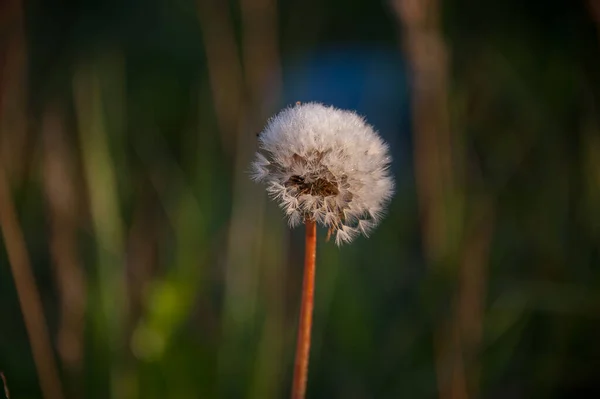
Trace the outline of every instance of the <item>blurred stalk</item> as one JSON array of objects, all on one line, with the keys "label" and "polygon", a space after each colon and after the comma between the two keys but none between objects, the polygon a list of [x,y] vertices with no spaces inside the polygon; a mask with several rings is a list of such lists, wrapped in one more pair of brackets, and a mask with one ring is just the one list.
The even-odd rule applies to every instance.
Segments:
[{"label": "blurred stalk", "polygon": [[27,131],[27,53],[23,21],[23,12],[20,0],[9,0],[0,3],[0,133],[0,157],[4,162],[7,174],[18,179],[24,174],[32,158],[25,155],[32,140]]},{"label": "blurred stalk", "polygon": [[260,288],[265,315],[254,367],[253,385],[251,389],[251,398],[265,398],[278,397],[282,395],[282,386],[281,382],[286,380],[288,374],[285,368],[283,353],[287,352],[286,348],[292,349],[293,342],[290,338],[289,343],[286,338],[291,335],[286,333],[285,324],[286,271],[289,264],[285,263],[289,249],[288,240],[289,229],[281,221],[279,209],[275,208],[265,208],[265,229],[259,233],[264,235],[261,257],[263,264]]},{"label": "blurred stalk", "polygon": [[[0,225],[28,336],[43,396],[47,399],[59,399],[63,397],[62,385],[55,360],[50,336],[44,314],[43,307],[27,251],[24,235],[19,224],[16,208],[13,202],[7,175],[18,175],[28,157],[23,156],[28,136],[25,131],[26,124],[25,75],[26,67],[25,42],[21,1],[16,0],[6,2],[0,5],[0,27],[2,34],[1,40],[7,44],[0,49],[0,206]],[[8,389],[3,375],[2,377],[7,397]]]},{"label": "blurred stalk", "polygon": [[7,381],[5,376],[3,372],[0,372],[0,377],[2,381],[3,385],[3,388],[6,399],[10,399],[10,394]]},{"label": "blurred stalk", "polygon": [[199,16],[202,28],[210,80],[218,123],[224,149],[228,154],[233,155],[233,178],[232,209],[228,234],[225,267],[224,298],[222,327],[223,337],[218,358],[218,390],[224,395],[223,390],[230,389],[229,382],[234,377],[244,385],[240,375],[246,371],[244,366],[237,361],[240,357],[255,358],[247,352],[241,356],[242,350],[249,351],[253,350],[244,346],[241,340],[247,335],[255,321],[255,309],[259,259],[261,251],[264,206],[264,202],[245,172],[251,158],[254,137],[253,128],[246,119],[248,115],[242,63],[238,55],[239,49],[235,37],[231,12],[226,3],[218,0],[198,0]]},{"label": "blurred stalk", "polygon": [[263,119],[269,116],[278,103],[282,79],[278,46],[278,19],[277,0],[240,0],[240,6],[243,32],[242,37],[242,60],[246,85],[254,111],[253,114],[257,114],[259,123],[262,124]]},{"label": "blurred stalk", "polygon": [[233,25],[228,7],[228,3],[220,0],[197,0],[199,21],[202,29],[204,47],[206,52],[209,82],[211,87],[217,120],[224,150],[231,156],[235,149],[235,140],[243,104],[243,85],[242,66],[238,54],[238,47],[236,43]]},{"label": "blurred stalk", "polygon": [[55,361],[50,337],[43,311],[43,307],[30,262],[23,233],[19,225],[16,210],[12,200],[9,185],[3,163],[0,161],[0,225],[12,272],[32,351],[44,399],[58,399],[63,398],[63,392],[59,375]]},{"label": "blurred stalk", "polygon": [[74,77],[74,94],[84,168],[92,217],[97,243],[97,276],[102,319],[100,335],[106,333],[106,342],[110,364],[110,387],[111,397],[119,398],[128,397],[126,382],[127,376],[123,369],[122,359],[125,351],[124,328],[129,305],[126,293],[123,246],[123,227],[119,212],[116,176],[109,149],[98,69],[97,65],[80,66]]},{"label": "blurred stalk", "polygon": [[[489,209],[484,205],[483,217],[475,211],[466,216],[469,221],[465,226],[463,220],[465,196],[463,149],[461,138],[451,136],[448,95],[449,67],[448,55],[441,28],[441,3],[437,0],[395,0],[393,5],[403,28],[404,48],[411,67],[415,171],[424,249],[426,257],[433,268],[430,273],[431,278],[442,284],[442,292],[454,297],[451,316],[441,316],[435,311],[434,347],[439,394],[441,399],[477,397],[477,353],[481,339],[481,335],[486,277],[484,272],[491,233],[491,223],[488,217]],[[458,277],[458,291],[454,294],[451,281]],[[471,229],[463,236],[464,227]]]},{"label": "blurred stalk", "polygon": [[[250,180],[246,172],[254,149],[254,136],[248,122],[245,127],[242,122],[238,137],[234,169],[232,202],[232,209],[228,234],[225,267],[225,287],[223,317],[223,327],[224,343],[220,355],[220,373],[225,379],[221,384],[231,377],[230,373],[239,374],[241,365],[237,363],[242,349],[249,350],[242,342],[255,327],[258,295],[258,280],[265,236],[264,235],[265,200],[259,187]],[[246,354],[244,358],[255,358],[255,355]]]},{"label": "blurred stalk", "polygon": [[448,98],[448,57],[440,26],[440,5],[438,0],[394,0],[394,5],[403,27],[403,37],[404,49],[411,67],[412,103],[414,130],[414,151],[416,180],[424,244],[430,261],[438,262],[450,252],[449,245],[453,243],[448,239],[450,228],[451,216],[446,203],[451,195],[455,195],[457,188],[452,153],[452,142],[449,125]]},{"label": "blurred stalk", "polygon": [[[275,0],[240,1],[243,40],[241,51],[243,63],[237,55],[240,51],[236,42],[231,13],[226,3],[216,0],[198,0],[199,18],[202,26],[211,86],[221,135],[226,151],[234,155],[233,198],[231,222],[229,227],[227,256],[225,268],[225,292],[223,316],[223,345],[220,349],[219,366],[220,388],[226,388],[232,375],[239,380],[240,374],[255,368],[253,395],[264,398],[265,392],[277,392],[276,380],[262,372],[279,369],[277,360],[280,356],[280,347],[272,336],[278,333],[282,321],[280,309],[276,301],[266,301],[266,317],[262,333],[272,337],[262,336],[256,357],[248,354],[247,358],[257,358],[257,366],[247,369],[236,361],[240,356],[240,350],[253,350],[243,346],[243,340],[253,328],[256,321],[260,266],[263,255],[265,234],[264,230],[265,204],[262,191],[250,181],[246,172],[255,148],[255,134],[279,99],[280,70],[277,46],[277,9]],[[283,256],[269,256],[268,261],[279,265]],[[281,285],[275,284],[267,288],[281,294]],[[272,274],[281,268],[265,266]],[[281,251],[277,250],[272,253],[281,255]],[[280,237],[276,241],[276,245],[282,242]]]},{"label": "blurred stalk", "polygon": [[458,325],[468,389],[470,396],[475,398],[480,397],[479,390],[480,364],[479,360],[483,334],[483,328],[488,278],[487,274],[489,254],[495,223],[495,209],[492,201],[484,197],[473,203],[466,227],[464,243],[460,261],[457,304],[453,322]]},{"label": "blurred stalk", "polygon": [[[282,78],[278,39],[279,37],[278,0],[240,0],[240,9],[242,28],[241,50],[245,88],[248,100],[245,108],[246,126],[239,133],[239,143],[244,146],[244,154],[240,154],[236,187],[240,194],[244,192],[244,186],[249,183],[247,172],[249,160],[256,148],[255,133],[261,129],[265,121],[279,104],[281,94]],[[255,244],[258,251],[256,270],[257,278],[262,265],[263,276],[271,284],[262,284],[260,294],[266,298],[263,302],[265,315],[254,367],[251,396],[256,398],[275,397],[281,394],[281,374],[284,365],[282,355],[284,341],[280,338],[284,333],[284,309],[281,304],[284,296],[283,284],[285,269],[284,261],[287,247],[284,243],[285,233],[276,235],[277,229],[265,208],[261,216],[261,229],[256,229],[255,234],[257,240]],[[240,209],[239,220],[248,220],[254,211],[249,207],[239,203],[233,205]],[[264,193],[257,193],[256,204],[259,200],[264,208]],[[239,196],[238,201],[249,202],[247,197]],[[235,248],[235,241],[230,240],[230,251]],[[242,210],[249,213],[243,216]]]},{"label": "blurred stalk", "polygon": [[73,387],[72,393],[74,397],[81,397],[83,393],[81,382],[82,375],[85,314],[87,299],[86,277],[82,268],[77,251],[77,219],[81,209],[78,200],[74,173],[78,168],[70,150],[64,124],[64,109],[59,105],[54,103],[47,106],[42,119],[43,161],[43,168],[45,191],[48,207],[51,234],[50,248],[59,294],[60,319],[57,339],[58,351],[64,366],[69,375],[69,381]]},{"label": "blurred stalk", "polygon": [[[423,243],[426,257],[433,267],[431,274],[434,279],[444,274],[439,268],[450,261],[450,217],[446,202],[455,192],[454,172],[451,155],[451,144],[448,107],[448,67],[447,52],[442,36],[440,25],[440,5],[438,0],[394,0],[393,4],[403,29],[404,49],[411,67],[412,101],[414,132],[414,155],[417,191]],[[439,394],[440,399],[459,399],[468,397],[466,377],[464,372],[459,325],[452,323],[451,319],[435,320],[434,345]]]}]

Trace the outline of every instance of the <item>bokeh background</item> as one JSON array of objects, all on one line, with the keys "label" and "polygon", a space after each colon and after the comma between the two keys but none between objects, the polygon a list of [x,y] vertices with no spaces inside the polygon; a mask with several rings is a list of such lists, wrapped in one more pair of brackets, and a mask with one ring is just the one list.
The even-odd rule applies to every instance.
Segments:
[{"label": "bokeh background", "polygon": [[296,101],[318,101],[361,112],[391,145],[397,191],[384,221],[371,237],[339,248],[319,237],[313,341],[308,388],[308,398],[600,398],[600,2],[595,0],[499,1],[447,0],[2,0],[0,12],[0,365],[12,398],[286,398],[290,388],[303,263],[303,230],[289,230],[279,209],[248,176],[249,163],[257,146],[256,137],[270,115]]}]

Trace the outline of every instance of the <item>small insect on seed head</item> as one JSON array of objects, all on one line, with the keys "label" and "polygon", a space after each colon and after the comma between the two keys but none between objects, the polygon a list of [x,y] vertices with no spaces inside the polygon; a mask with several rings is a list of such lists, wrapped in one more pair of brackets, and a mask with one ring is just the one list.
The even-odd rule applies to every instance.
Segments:
[{"label": "small insect on seed head", "polygon": [[335,233],[336,243],[350,242],[359,234],[367,235],[380,221],[383,211],[393,194],[394,182],[388,170],[391,160],[387,145],[365,120],[353,112],[322,105],[318,103],[303,103],[297,102],[295,106],[285,109],[270,119],[263,131],[258,136],[260,148],[252,165],[252,176],[254,180],[264,182],[271,197],[277,200],[287,216],[290,225],[294,226],[305,220],[313,220],[329,228],[328,237]]}]

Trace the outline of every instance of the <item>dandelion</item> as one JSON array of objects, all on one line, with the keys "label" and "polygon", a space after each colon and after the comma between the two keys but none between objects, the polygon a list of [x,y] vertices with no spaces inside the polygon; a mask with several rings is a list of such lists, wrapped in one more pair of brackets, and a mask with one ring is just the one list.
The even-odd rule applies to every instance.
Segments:
[{"label": "dandelion", "polygon": [[313,220],[329,228],[329,234],[336,234],[336,245],[351,241],[359,234],[367,235],[380,221],[384,207],[392,195],[394,183],[387,170],[391,161],[387,146],[374,130],[356,113],[314,103],[307,103],[286,109],[271,119],[259,137],[260,147],[264,153],[258,152],[252,166],[253,178],[266,183],[268,193],[277,200],[285,212],[292,227],[306,220]]},{"label": "dandelion", "polygon": [[277,201],[285,213],[291,228],[303,222],[306,226],[306,245],[304,278],[292,397],[303,398],[305,393],[313,302],[315,261],[316,255],[316,223],[328,228],[327,241],[333,234],[337,245],[350,242],[360,234],[368,236],[381,220],[383,212],[393,193],[394,183],[389,171],[391,160],[387,145],[364,119],[355,113],[316,103],[296,104],[271,118],[259,136],[259,150],[252,165],[252,179],[266,184],[268,194]]}]

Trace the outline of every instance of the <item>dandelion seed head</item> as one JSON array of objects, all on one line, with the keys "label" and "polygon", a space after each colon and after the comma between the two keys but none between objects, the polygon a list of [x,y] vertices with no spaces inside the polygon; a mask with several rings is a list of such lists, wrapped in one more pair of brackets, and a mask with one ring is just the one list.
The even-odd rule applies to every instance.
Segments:
[{"label": "dandelion seed head", "polygon": [[254,180],[266,183],[268,194],[278,202],[287,216],[290,226],[296,226],[308,218],[329,228],[331,233],[335,233],[336,244],[351,242],[359,233],[367,236],[381,220],[385,207],[393,195],[394,182],[388,170],[391,162],[388,146],[365,120],[355,113],[316,103],[303,103],[287,108],[271,118],[259,136],[259,149],[252,165],[252,176]]}]

